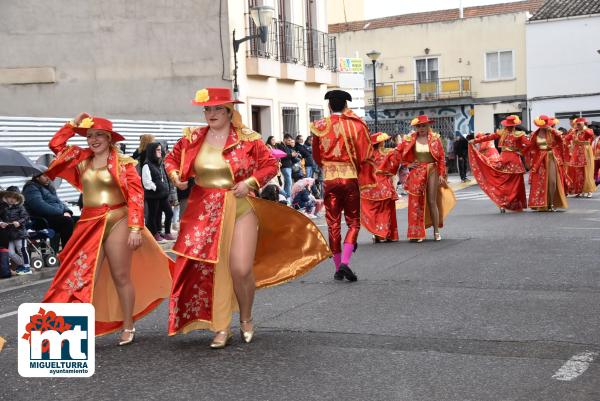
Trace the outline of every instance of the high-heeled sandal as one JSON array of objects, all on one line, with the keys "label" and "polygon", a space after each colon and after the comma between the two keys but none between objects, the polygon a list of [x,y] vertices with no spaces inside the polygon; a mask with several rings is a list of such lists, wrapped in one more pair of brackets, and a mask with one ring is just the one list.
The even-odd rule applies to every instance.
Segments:
[{"label": "high-heeled sandal", "polygon": [[[210,348],[215,349],[222,349],[226,347],[230,342],[233,336],[230,331],[217,331],[213,340],[210,345]],[[215,339],[221,334],[225,334],[224,339],[220,340]]]},{"label": "high-heeled sandal", "polygon": [[250,343],[253,339],[255,333],[254,326],[255,325],[253,325],[251,330],[245,331],[242,329],[241,324],[247,324],[252,323],[253,319],[254,318],[251,318],[247,320],[240,320],[240,334],[242,338],[245,343]]},{"label": "high-heeled sandal", "polygon": [[410,239],[410,242],[417,243],[422,243],[423,241],[422,237],[421,239]]},{"label": "high-heeled sandal", "polygon": [[118,346],[122,346],[130,344],[134,341],[135,335],[135,331],[136,333],[135,327],[131,329],[125,329],[124,328],[123,333],[127,333],[129,334],[129,338],[126,340],[120,340],[118,344]]},{"label": "high-heeled sandal", "polygon": [[437,241],[441,241],[442,239],[441,234],[438,232],[434,232],[434,240]]}]

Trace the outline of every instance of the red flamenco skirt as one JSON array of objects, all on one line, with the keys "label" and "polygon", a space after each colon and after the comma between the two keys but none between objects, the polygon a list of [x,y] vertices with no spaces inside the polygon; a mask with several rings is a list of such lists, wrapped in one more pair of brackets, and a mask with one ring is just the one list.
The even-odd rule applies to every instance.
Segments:
[{"label": "red flamenco skirt", "polygon": [[519,158],[518,154],[502,152],[498,161],[494,162],[488,159],[479,152],[470,143],[469,148],[469,159],[473,175],[481,188],[499,208],[515,211],[521,211],[527,207],[526,193],[524,179],[524,169]]},{"label": "red flamenco skirt", "polygon": [[398,241],[398,234],[396,212],[396,201],[392,198],[380,200],[373,200],[362,198],[361,201],[361,224],[369,231],[380,238],[394,241]]},{"label": "red flamenco skirt", "polygon": [[[118,213],[120,218],[127,218],[127,207],[112,210],[108,207],[84,208],[80,219],[76,225],[72,237],[59,255],[60,266],[49,289],[44,297],[43,302],[52,303],[91,303],[95,306],[97,336],[105,335],[121,329],[123,324],[123,318],[116,288],[111,275],[107,258],[99,259],[108,219],[114,217],[113,213]],[[171,278],[169,267],[171,261],[154,239],[148,230],[144,228],[142,232],[143,241],[142,246],[133,252],[131,264],[131,278],[135,291],[134,320],[138,320],[156,308],[162,300],[170,296]]]}]

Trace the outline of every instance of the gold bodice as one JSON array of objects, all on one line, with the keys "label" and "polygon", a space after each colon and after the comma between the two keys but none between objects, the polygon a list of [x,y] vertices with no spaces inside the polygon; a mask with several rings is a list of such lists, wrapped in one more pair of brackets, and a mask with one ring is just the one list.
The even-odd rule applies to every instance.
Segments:
[{"label": "gold bodice", "polygon": [[536,143],[539,149],[543,150],[547,150],[548,148],[548,144],[546,138],[543,138],[538,135],[536,139]]},{"label": "gold bodice", "polygon": [[428,143],[422,144],[417,141],[416,141],[414,150],[415,154],[415,159],[417,160],[415,161],[428,163],[435,162],[435,160],[430,151]]},{"label": "gold bodice", "polygon": [[81,178],[83,190],[83,203],[84,207],[99,207],[105,205],[114,206],[126,202],[119,186],[115,181],[106,166],[98,169],[94,169],[91,160],[86,162]]},{"label": "gold bodice", "polygon": [[198,186],[206,188],[221,188],[228,189],[234,186],[234,181],[229,165],[223,158],[221,149],[204,141],[194,163],[194,171],[196,176],[195,181]]}]

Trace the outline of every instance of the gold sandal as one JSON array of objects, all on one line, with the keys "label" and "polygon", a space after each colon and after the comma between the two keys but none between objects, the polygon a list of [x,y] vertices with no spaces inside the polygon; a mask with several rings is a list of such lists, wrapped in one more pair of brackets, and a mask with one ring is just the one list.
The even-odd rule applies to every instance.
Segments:
[{"label": "gold sandal", "polygon": [[[217,331],[215,335],[211,344],[210,343],[210,348],[215,349],[222,349],[226,347],[230,342],[232,338],[232,334],[228,331]],[[223,340],[218,340],[215,338],[221,334],[225,335]]]},{"label": "gold sandal", "polygon": [[118,344],[118,346],[122,346],[130,344],[134,341],[135,335],[135,327],[131,329],[125,329],[124,328],[123,333],[127,333],[129,334],[129,338],[126,340],[120,340]]},{"label": "gold sandal", "polygon": [[[253,324],[252,330],[245,331],[240,327],[240,334],[245,343],[250,343],[252,340],[255,333],[254,326]],[[254,318],[251,318],[247,320],[240,320],[240,324],[245,324],[252,323],[253,319]]]}]

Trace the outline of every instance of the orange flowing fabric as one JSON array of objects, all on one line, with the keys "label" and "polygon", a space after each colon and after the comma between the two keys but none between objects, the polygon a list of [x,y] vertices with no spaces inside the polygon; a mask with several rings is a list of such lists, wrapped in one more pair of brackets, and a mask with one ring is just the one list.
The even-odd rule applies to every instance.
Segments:
[{"label": "orange flowing fabric", "polygon": [[473,175],[482,189],[498,207],[515,211],[522,211],[527,205],[524,177],[525,169],[519,155],[530,145],[523,132],[519,133],[504,131],[500,134],[494,134],[485,136],[475,140],[475,144],[487,141],[492,141],[499,138],[502,151],[498,160],[489,160],[476,149],[473,144],[469,144],[469,159]]},{"label": "orange flowing fabric", "polygon": [[[548,210],[551,204],[555,207],[564,209],[569,208],[564,189],[565,175],[563,157],[562,155],[563,145],[561,136],[554,130],[546,133],[547,149],[540,149],[537,143],[537,138],[540,130],[536,130],[532,135],[527,155],[528,162],[531,167],[529,177],[530,183],[529,208],[536,210]],[[549,205],[548,198],[548,191],[549,187],[548,174],[550,168],[556,169],[556,186],[554,198]]]},{"label": "orange flowing fabric", "polygon": [[[395,241],[398,240],[398,233],[396,213],[396,203],[398,196],[393,184],[393,174],[381,171],[379,171],[375,176],[377,186],[365,190],[361,192],[361,224],[368,230],[375,235],[381,238]],[[380,165],[384,162],[385,157],[391,150],[386,149],[380,150],[378,147],[374,152],[373,158],[376,165]]]}]

